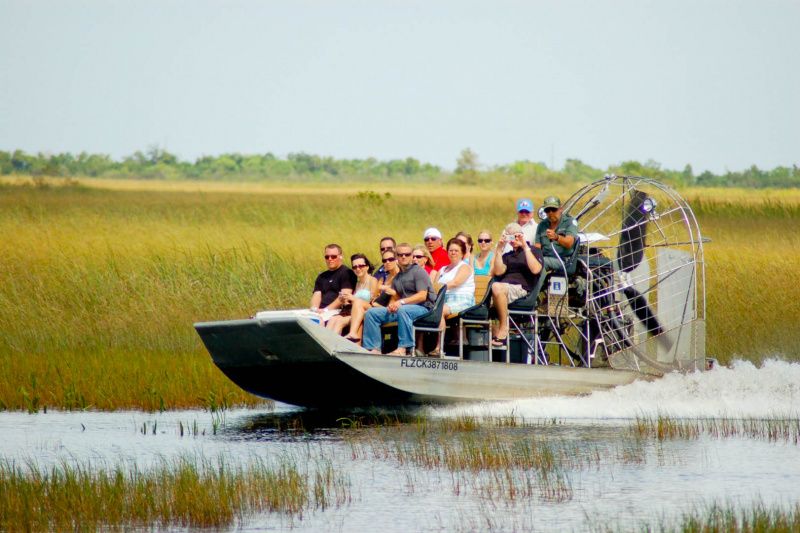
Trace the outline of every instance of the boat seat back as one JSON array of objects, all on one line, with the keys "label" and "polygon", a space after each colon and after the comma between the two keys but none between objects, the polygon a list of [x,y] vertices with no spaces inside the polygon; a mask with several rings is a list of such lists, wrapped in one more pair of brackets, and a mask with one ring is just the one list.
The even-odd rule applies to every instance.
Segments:
[{"label": "boat seat back", "polygon": [[414,328],[429,328],[438,330],[442,316],[447,288],[446,286],[442,286],[439,290],[433,307],[429,312],[421,316],[414,321]]},{"label": "boat seat back", "polygon": [[[487,276],[480,276],[486,278],[486,284],[482,291],[480,300],[477,295],[477,287],[476,290],[476,304],[468,308],[457,314],[451,314],[446,318],[449,319],[457,317],[469,321],[479,321],[488,320],[490,303],[492,294],[491,287],[494,282],[494,278]],[[476,283],[477,285],[477,276]]]},{"label": "boat seat back", "polygon": [[492,280],[492,277],[487,275],[474,275],[475,291],[474,295],[476,303],[482,302],[487,292]]},{"label": "boat seat back", "polygon": [[533,314],[536,308],[540,291],[541,291],[547,277],[544,271],[539,274],[537,283],[528,295],[509,304],[508,309],[510,313],[517,314]]}]

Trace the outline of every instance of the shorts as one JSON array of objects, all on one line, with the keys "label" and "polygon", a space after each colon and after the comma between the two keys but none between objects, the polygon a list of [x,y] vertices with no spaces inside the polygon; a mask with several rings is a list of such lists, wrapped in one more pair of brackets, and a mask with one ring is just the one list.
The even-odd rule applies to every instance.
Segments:
[{"label": "shorts", "polygon": [[449,308],[452,314],[459,313],[475,305],[474,294],[448,294],[445,295],[445,303]]},{"label": "shorts", "polygon": [[515,284],[508,284],[508,291],[507,295],[508,297],[508,302],[511,303],[519,299],[526,297],[529,293],[521,285]]}]

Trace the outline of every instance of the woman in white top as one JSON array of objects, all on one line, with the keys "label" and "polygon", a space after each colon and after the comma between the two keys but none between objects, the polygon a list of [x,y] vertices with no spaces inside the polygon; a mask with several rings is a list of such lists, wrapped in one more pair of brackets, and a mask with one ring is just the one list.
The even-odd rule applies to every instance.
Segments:
[{"label": "woman in white top", "polygon": [[[446,245],[450,264],[440,269],[439,284],[447,286],[440,328],[444,329],[445,317],[452,313],[458,313],[474,305],[475,281],[472,267],[463,261],[467,246],[463,241],[457,238],[451,238]],[[440,355],[437,342],[437,348],[428,355],[436,356]]]}]

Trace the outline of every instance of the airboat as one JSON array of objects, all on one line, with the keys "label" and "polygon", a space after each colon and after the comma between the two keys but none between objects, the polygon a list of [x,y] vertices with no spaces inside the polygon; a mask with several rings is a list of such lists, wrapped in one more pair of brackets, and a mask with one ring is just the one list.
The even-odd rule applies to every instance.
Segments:
[{"label": "airboat", "polygon": [[[541,276],[538,286],[530,295],[509,305],[510,343],[502,351],[491,346],[491,290],[472,308],[447,319],[450,340],[439,358],[374,355],[320,325],[316,316],[302,310],[264,311],[249,319],[195,323],[195,327],[217,367],[238,386],[258,396],[312,408],[350,408],[374,406],[508,400],[555,395],[578,395],[642,380],[652,380],[671,372],[704,371],[709,365],[705,352],[705,271],[703,253],[704,238],[691,207],[675,190],[655,180],[642,177],[609,175],[580,189],[563,204],[563,212],[579,221],[580,237],[573,254],[562,262],[561,268]],[[438,330],[443,290],[432,312],[414,322],[419,331]],[[384,332],[384,353],[394,348],[391,328]]]}]

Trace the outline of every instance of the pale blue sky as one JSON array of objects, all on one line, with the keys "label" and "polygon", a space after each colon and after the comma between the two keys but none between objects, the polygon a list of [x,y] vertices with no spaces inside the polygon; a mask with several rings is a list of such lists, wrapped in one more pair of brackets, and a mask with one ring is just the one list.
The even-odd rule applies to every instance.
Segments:
[{"label": "pale blue sky", "polygon": [[800,1],[675,0],[511,1],[474,2],[466,1],[90,1],[0,0],[0,150],[99,152],[119,157],[156,144],[187,159],[229,151],[280,154],[303,151],[337,157],[416,158],[452,168],[460,149],[472,147],[485,165],[528,159],[562,166],[564,158],[577,158],[600,168],[628,159],[655,160],[678,170],[688,162],[698,171],[800,164]]}]

